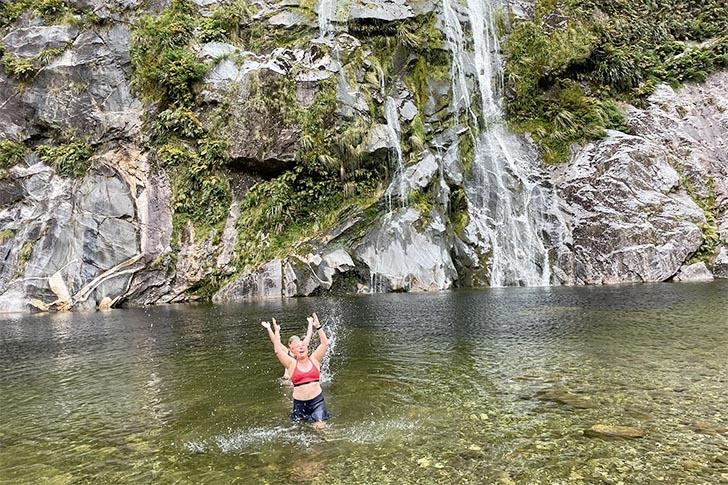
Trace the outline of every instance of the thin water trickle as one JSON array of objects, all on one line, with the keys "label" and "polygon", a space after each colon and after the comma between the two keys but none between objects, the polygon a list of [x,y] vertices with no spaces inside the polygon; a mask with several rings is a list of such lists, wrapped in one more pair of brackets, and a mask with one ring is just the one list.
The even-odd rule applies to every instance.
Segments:
[{"label": "thin water trickle", "polygon": [[319,0],[318,11],[318,19],[319,35],[323,40],[333,35],[334,31],[334,22],[336,19],[337,9],[338,5],[337,0]]},{"label": "thin water trickle", "polygon": [[391,96],[387,96],[385,103],[385,113],[388,133],[395,157],[395,163],[392,181],[387,189],[386,195],[387,213],[393,212],[392,196],[396,197],[400,207],[406,208],[408,204],[406,190],[406,184],[403,178],[404,168],[403,152],[401,144],[401,129],[399,119],[399,114],[395,100]]}]

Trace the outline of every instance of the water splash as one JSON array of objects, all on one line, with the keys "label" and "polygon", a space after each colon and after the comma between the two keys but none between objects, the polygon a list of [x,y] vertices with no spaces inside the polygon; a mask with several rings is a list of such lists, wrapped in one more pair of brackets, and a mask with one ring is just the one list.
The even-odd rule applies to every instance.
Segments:
[{"label": "water splash", "polygon": [[[465,10],[472,36],[469,43],[465,36],[453,0],[443,0],[443,16],[446,36],[453,54],[452,74],[453,106],[456,110],[465,109],[472,119],[471,135],[476,143],[471,178],[465,185],[470,219],[466,232],[471,240],[487,242],[488,247],[480,248],[491,253],[491,286],[507,286],[511,285],[540,286],[549,285],[551,280],[549,256],[543,237],[549,223],[543,210],[536,207],[535,201],[542,201],[545,195],[536,182],[538,174],[534,167],[529,167],[529,158],[519,139],[505,128],[502,108],[503,72],[498,33],[495,21],[497,9],[502,7],[497,0],[467,0]],[[474,108],[471,94],[467,87],[468,67],[472,67],[480,100],[479,115]]]},{"label": "water splash", "polygon": [[331,367],[331,362],[336,354],[337,343],[339,339],[339,334],[342,329],[340,315],[339,313],[335,313],[333,316],[326,317],[323,323],[325,331],[329,340],[329,345],[326,356],[321,365],[320,372],[320,382],[324,383],[331,382],[334,376],[334,373]]}]

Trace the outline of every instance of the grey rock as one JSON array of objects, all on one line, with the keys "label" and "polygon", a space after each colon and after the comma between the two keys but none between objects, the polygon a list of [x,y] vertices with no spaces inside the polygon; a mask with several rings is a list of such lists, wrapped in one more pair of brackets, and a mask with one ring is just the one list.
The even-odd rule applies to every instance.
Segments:
[{"label": "grey rock", "polygon": [[[113,0],[109,1],[99,0],[67,0],[67,4],[73,7],[77,10],[90,11],[99,18],[104,19],[114,18],[118,16],[121,17],[127,12],[132,11],[141,4],[141,0]],[[149,5],[146,7],[153,11],[159,11],[159,6]]]},{"label": "grey rock", "polygon": [[[0,212],[0,220],[6,221],[5,226],[16,232],[11,245],[4,246],[5,260],[0,270],[0,307],[26,309],[30,301],[37,300],[41,306],[64,305],[94,306],[105,297],[120,298],[128,284],[131,274],[114,269],[139,255],[138,229],[132,221],[135,213],[131,194],[118,170],[102,163],[95,164],[82,180],[74,181],[56,176],[52,169],[38,163],[29,167],[17,166],[12,170],[12,177],[22,186],[25,197]],[[130,263],[123,268],[131,268],[134,264]]]},{"label": "grey rock", "polygon": [[0,137],[8,139],[26,139],[36,132],[29,130],[27,119],[31,114],[26,111],[30,111],[23,103],[16,82],[6,77],[0,72],[0,97],[3,101],[0,104]]},{"label": "grey rock", "polygon": [[15,29],[11,31],[3,37],[2,42],[8,52],[17,57],[26,58],[30,58],[39,54],[46,49],[55,49],[62,48],[66,46],[75,39],[79,32],[77,28],[69,25],[53,25],[49,26],[40,25],[36,26]]},{"label": "grey rock", "polygon": [[215,59],[230,54],[240,51],[239,49],[230,44],[219,42],[210,42],[199,46],[198,51],[199,56],[204,59]]},{"label": "grey rock", "polygon": [[515,19],[524,20],[529,20],[533,18],[535,7],[535,0],[508,0],[508,4],[510,8],[511,13]]},{"label": "grey rock", "polygon": [[649,99],[650,103],[645,110],[627,107],[628,124],[632,130],[675,154],[675,166],[694,189],[698,197],[706,197],[708,193],[708,183],[712,180],[717,209],[719,235],[724,242],[728,242],[728,171],[728,72],[718,72],[709,77],[704,83],[687,85],[677,91],[666,85],[660,85]]},{"label": "grey rock", "polygon": [[4,208],[17,202],[22,199],[24,195],[22,187],[17,181],[10,179],[0,179],[0,208]]},{"label": "grey rock", "polygon": [[611,131],[605,140],[586,146],[569,166],[557,186],[566,205],[564,211],[572,231],[573,241],[573,258],[570,262],[562,261],[557,265],[581,284],[605,284],[621,282],[663,281],[675,274],[686,258],[697,250],[702,242],[702,233],[698,226],[704,222],[703,212],[680,187],[680,175],[670,166],[671,154],[662,147],[641,137]]},{"label": "grey rock", "polygon": [[275,172],[283,169],[295,160],[301,127],[292,124],[286,125],[281,113],[262,107],[257,103],[249,103],[254,82],[259,83],[257,88],[265,91],[266,87],[289,73],[293,67],[297,65],[296,86],[296,97],[302,107],[310,106],[318,89],[317,81],[333,76],[334,66],[330,57],[321,53],[317,45],[307,50],[276,49],[267,56],[249,55],[242,65],[226,59],[218,63],[205,79],[204,99],[214,106],[221,101],[230,102],[229,121],[220,133],[228,142],[230,156],[241,166],[252,171]]},{"label": "grey rock", "polygon": [[709,271],[704,262],[700,262],[689,265],[682,266],[679,271],[674,277],[674,281],[683,282],[694,282],[711,281],[714,279],[713,274]]},{"label": "grey rock", "polygon": [[309,17],[297,11],[290,11],[286,10],[278,13],[268,19],[268,23],[275,26],[281,26],[285,28],[290,28],[296,26],[314,26],[315,22]]},{"label": "grey rock", "polygon": [[713,263],[713,273],[715,277],[723,279],[728,278],[728,249],[724,248],[721,248]]},{"label": "grey rock", "polygon": [[412,101],[407,100],[403,104],[399,111],[401,118],[406,121],[410,121],[414,119],[418,112],[417,108]]},{"label": "grey rock", "polygon": [[389,134],[387,126],[384,124],[374,124],[369,130],[366,142],[366,151],[369,153],[374,153],[378,151],[384,151],[388,152],[393,149],[391,138]]},{"label": "grey rock", "polygon": [[432,220],[422,231],[415,226],[421,215],[417,210],[410,208],[387,214],[376,228],[368,233],[359,245],[354,248],[356,258],[365,264],[370,275],[369,291],[377,292],[388,291],[431,291],[451,288],[458,274],[449,252],[450,245],[439,214],[431,214]]},{"label": "grey rock", "polygon": [[376,20],[389,21],[403,20],[414,17],[413,9],[409,6],[405,0],[356,0],[350,5],[349,14],[349,18],[353,20],[376,19]]},{"label": "grey rock", "polygon": [[408,191],[418,189],[423,189],[428,186],[439,169],[438,163],[434,155],[430,152],[426,152],[417,164],[407,167],[402,175],[403,181]]},{"label": "grey rock", "polygon": [[281,298],[283,289],[283,268],[281,260],[272,260],[264,265],[257,271],[248,274],[230,283],[219,290],[213,297],[213,302],[217,303],[242,301],[252,299]]},{"label": "grey rock", "polygon": [[85,31],[78,36],[72,46],[38,73],[31,84],[22,92],[22,99],[26,111],[33,116],[27,122],[34,127],[55,126],[72,133],[82,134],[93,141],[107,140],[113,138],[129,138],[135,136],[140,125],[141,104],[131,93],[127,77],[129,32],[125,27],[118,25],[97,31]]}]

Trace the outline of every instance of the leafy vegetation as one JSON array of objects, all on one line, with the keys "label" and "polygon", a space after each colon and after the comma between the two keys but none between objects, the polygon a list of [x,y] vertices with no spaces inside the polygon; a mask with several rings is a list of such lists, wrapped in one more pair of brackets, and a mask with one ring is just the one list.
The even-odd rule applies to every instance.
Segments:
[{"label": "leafy vegetation", "polygon": [[35,244],[36,240],[27,240],[21,247],[20,251],[18,252],[17,267],[16,271],[12,278],[16,278],[20,276],[24,273],[26,264],[30,260]]},{"label": "leafy vegetation", "polygon": [[0,27],[7,26],[19,18],[25,10],[30,10],[37,15],[41,16],[45,21],[51,22],[61,17],[69,9],[62,0],[14,0],[0,5]]},{"label": "leafy vegetation", "polygon": [[18,163],[22,162],[27,151],[27,149],[23,143],[16,141],[7,139],[0,141],[0,169],[6,169],[18,164]]},{"label": "leafy vegetation", "polygon": [[15,231],[11,229],[2,229],[4,230],[0,230],[0,244],[3,244],[9,240],[15,235]]},{"label": "leafy vegetation", "polygon": [[[531,132],[539,144],[547,161],[558,162],[566,160],[570,145],[601,137],[608,128],[623,129],[623,120],[615,102],[621,100],[638,103],[653,91],[658,82],[667,82],[676,86],[689,81],[702,81],[715,69],[728,66],[728,3],[721,0],[674,0],[637,2],[629,0],[537,0],[534,19],[516,24],[505,46],[507,56],[506,79],[508,90],[507,111],[512,124],[517,129]],[[559,20],[565,17],[568,21],[562,24]]]},{"label": "leafy vegetation", "polygon": [[691,182],[683,176],[681,179],[681,184],[696,203],[703,211],[706,222],[700,226],[703,236],[703,242],[698,250],[691,257],[686,264],[693,264],[701,261],[709,265],[711,264],[719,244],[720,238],[718,231],[717,217],[718,207],[716,200],[715,187],[715,183],[713,178],[709,178],[706,183],[707,193],[702,197]]},{"label": "leafy vegetation", "polygon": [[42,67],[46,65],[54,58],[60,55],[65,50],[62,48],[54,48],[50,49],[45,49],[34,57],[26,58],[17,57],[6,51],[2,56],[2,62],[5,72],[11,77],[21,81],[27,80],[34,76]]},{"label": "leafy vegetation", "polygon": [[87,171],[90,165],[90,159],[93,151],[89,144],[84,141],[76,141],[70,143],[57,146],[45,145],[41,145],[35,148],[37,154],[41,161],[50,166],[54,167],[57,173],[63,176],[70,177],[82,177]]},{"label": "leafy vegetation", "polygon": [[77,5],[67,3],[62,0],[11,0],[5,3],[0,3],[0,28],[4,28],[19,19],[24,12],[29,11],[34,15],[40,17],[45,24],[60,23],[67,23],[81,28],[85,26],[98,24],[102,21],[90,10],[78,8]]}]

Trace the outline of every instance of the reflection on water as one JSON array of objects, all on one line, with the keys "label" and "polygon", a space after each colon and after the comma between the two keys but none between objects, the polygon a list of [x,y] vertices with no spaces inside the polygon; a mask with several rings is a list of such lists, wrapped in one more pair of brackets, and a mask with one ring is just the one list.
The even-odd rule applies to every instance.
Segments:
[{"label": "reflection on water", "polygon": [[[595,288],[524,288],[440,293],[304,299],[221,307],[165,307],[96,313],[14,317],[0,322],[0,397],[0,483],[138,482],[399,483],[644,483],[648,482],[713,483],[728,480],[728,283],[705,284],[666,284]],[[288,421],[291,389],[278,383],[281,372],[259,320],[278,317],[284,338],[305,332],[305,316],[315,309],[337,340],[323,386],[332,419],[324,433]],[[597,424],[630,426],[647,432],[642,439],[606,439],[585,436],[583,431]]]}]

